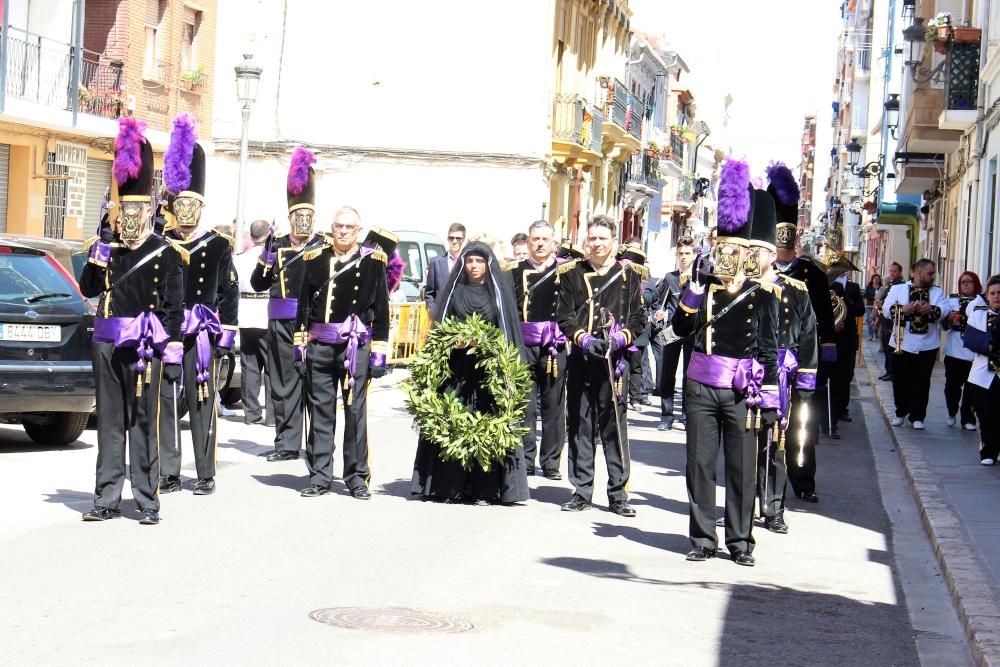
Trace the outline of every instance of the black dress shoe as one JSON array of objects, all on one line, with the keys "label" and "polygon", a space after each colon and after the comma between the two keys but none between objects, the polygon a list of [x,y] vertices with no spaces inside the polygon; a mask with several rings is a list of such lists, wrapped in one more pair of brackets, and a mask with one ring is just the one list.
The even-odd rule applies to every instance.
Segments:
[{"label": "black dress shoe", "polygon": [[529,476],[535,476],[536,472],[536,469],[534,465],[530,465],[526,466],[526,475]]},{"label": "black dress shoe", "polygon": [[160,520],[157,510],[147,509],[140,512],[140,516],[139,523],[143,525],[154,525],[158,524]]},{"label": "black dress shoe", "polygon": [[629,518],[636,516],[636,510],[626,501],[615,501],[610,504],[609,510],[617,515]]},{"label": "black dress shoe", "polygon": [[715,525],[718,527],[725,527],[725,518],[723,517],[719,517],[721,518],[717,519]]},{"label": "black dress shoe", "polygon": [[119,518],[121,514],[119,510],[98,506],[94,506],[92,509],[82,514],[82,521],[103,521],[111,519]]},{"label": "black dress shoe", "polygon": [[299,458],[299,451],[276,450],[265,458],[269,462],[296,460]]},{"label": "black dress shoe", "polygon": [[197,480],[193,487],[193,491],[194,495],[210,495],[214,493],[216,484],[215,483],[214,478],[205,478]]},{"label": "black dress shoe", "polygon": [[639,403],[644,406],[648,406],[652,405],[652,403],[649,397],[644,395],[638,399]]},{"label": "black dress shoe", "polygon": [[841,436],[837,430],[835,428],[829,435],[830,438],[836,440],[840,440]]},{"label": "black dress shoe", "polygon": [[881,381],[890,381],[894,378],[893,377],[891,373],[886,373],[884,374],[878,378]]},{"label": "black dress shoe", "polygon": [[731,552],[731,559],[735,564],[748,567],[753,567],[755,564],[755,560],[749,551],[741,550],[736,550]]},{"label": "black dress shoe", "polygon": [[765,518],[764,523],[765,528],[771,532],[779,534],[788,534],[788,526],[783,520],[783,513],[779,513],[772,517]]},{"label": "black dress shoe", "polygon": [[673,419],[662,419],[659,423],[656,430],[663,431],[668,431],[672,429],[673,423]]},{"label": "black dress shoe", "polygon": [[561,505],[561,511],[578,512],[591,509],[592,505],[589,501],[578,495],[574,495],[570,501]]},{"label": "black dress shoe", "polygon": [[313,484],[311,484],[300,492],[301,497],[316,497],[328,494],[330,492],[329,488]]},{"label": "black dress shoe", "polygon": [[813,492],[796,492],[796,496],[800,499],[807,502],[814,503],[818,503],[819,501],[818,496]]},{"label": "black dress shoe", "polygon": [[179,476],[165,475],[167,476],[161,476],[159,482],[159,493],[163,494],[182,491],[181,481]]},{"label": "black dress shoe", "polygon": [[561,480],[562,478],[560,471],[557,469],[543,469],[543,475],[546,479],[551,480]]},{"label": "black dress shoe", "polygon": [[715,557],[717,549],[697,546],[687,553],[685,560],[697,562],[702,562]]},{"label": "black dress shoe", "polygon": [[351,490],[351,494],[353,498],[363,500],[367,500],[371,498],[371,494],[369,490],[366,486],[360,486]]},{"label": "black dress shoe", "polygon": [[262,423],[264,419],[263,415],[251,416],[246,416],[245,414],[244,421],[246,425],[252,425]]}]

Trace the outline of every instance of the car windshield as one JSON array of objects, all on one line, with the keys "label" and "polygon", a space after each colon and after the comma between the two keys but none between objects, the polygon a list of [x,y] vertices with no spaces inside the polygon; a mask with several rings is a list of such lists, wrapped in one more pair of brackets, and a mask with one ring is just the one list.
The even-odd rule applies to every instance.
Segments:
[{"label": "car windshield", "polygon": [[398,243],[397,249],[404,263],[404,278],[410,280],[422,282],[424,274],[419,245],[414,242],[402,241]]},{"label": "car windshield", "polygon": [[67,295],[46,297],[46,301],[57,301],[74,298],[77,289],[52,264],[45,255],[0,252],[0,301],[12,303],[28,303],[27,299],[44,295]]}]

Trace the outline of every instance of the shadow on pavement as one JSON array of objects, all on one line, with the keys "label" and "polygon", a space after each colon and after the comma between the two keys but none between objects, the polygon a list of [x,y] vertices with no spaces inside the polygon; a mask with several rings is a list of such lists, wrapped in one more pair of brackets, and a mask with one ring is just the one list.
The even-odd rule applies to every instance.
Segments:
[{"label": "shadow on pavement", "polygon": [[221,448],[229,448],[236,449],[246,454],[257,457],[268,454],[274,451],[273,444],[261,445],[260,443],[242,439],[231,439],[226,442],[219,442],[218,445]]},{"label": "shadow on pavement", "polygon": [[541,485],[530,490],[530,500],[542,503],[557,505],[561,505],[569,501],[573,496],[573,490],[572,486],[563,486]]},{"label": "shadow on pavement", "polygon": [[401,478],[378,486],[380,493],[385,495],[394,496],[406,499],[419,499],[419,496],[410,493],[411,480]]},{"label": "shadow on pavement", "polygon": [[[69,510],[78,515],[90,509],[94,503],[94,492],[84,492],[68,489],[58,489],[53,493],[43,494],[43,501],[47,503],[64,505]],[[137,520],[138,507],[134,500],[123,498],[119,506],[123,517]]]},{"label": "shadow on pavement", "polygon": [[603,523],[595,523],[593,527],[594,536],[603,537],[621,537],[657,549],[679,554],[686,554],[691,548],[691,542],[688,536],[670,533],[647,532],[634,527]]},{"label": "shadow on pavement", "polygon": [[0,455],[6,454],[27,453],[56,452],[60,452],[89,449],[95,446],[78,441],[67,445],[44,445],[32,442],[34,441],[21,442],[5,439],[0,441]]},{"label": "shadow on pavement", "polygon": [[308,475],[302,475],[280,474],[268,475],[250,475],[253,479],[262,484],[269,486],[288,489],[299,492],[309,484]]}]

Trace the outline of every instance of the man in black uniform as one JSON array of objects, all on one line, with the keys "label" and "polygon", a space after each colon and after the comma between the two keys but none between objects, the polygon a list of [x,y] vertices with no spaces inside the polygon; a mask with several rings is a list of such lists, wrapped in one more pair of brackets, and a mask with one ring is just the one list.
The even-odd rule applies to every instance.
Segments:
[{"label": "man in black uniform", "polygon": [[116,237],[107,216],[102,221],[99,237],[89,241],[89,259],[81,275],[80,288],[85,297],[101,296],[93,336],[93,362],[96,386],[98,446],[94,508],[83,514],[84,521],[101,521],[120,516],[119,506],[125,473],[125,448],[128,441],[131,488],[140,512],[140,524],[159,523],[159,499],[157,493],[159,466],[156,435],[158,386],[162,375],[166,382],[176,381],[180,374],[183,281],[180,257],[165,240],[151,234],[153,164],[153,148],[142,135],[142,125],[133,118],[121,118],[113,169],[120,205]]},{"label": "man in black uniform", "polygon": [[627,402],[630,409],[638,411],[644,406],[651,405],[646,386],[646,378],[650,369],[646,360],[651,330],[649,319],[649,313],[653,295],[648,287],[649,279],[649,271],[645,265],[646,255],[639,245],[638,240],[634,238],[619,248],[617,255],[618,260],[630,262],[629,267],[640,273],[642,277],[640,288],[641,306],[646,317],[646,324],[643,330],[629,346],[626,353],[627,369]]},{"label": "man in black uniform", "polygon": [[[691,277],[691,270],[695,257],[694,240],[687,235],[678,239],[676,246],[677,269],[666,274],[659,284],[655,295],[656,309],[652,314],[655,335],[670,325],[682,291]],[[657,427],[661,431],[671,430],[675,421],[684,424],[686,420],[682,398],[680,409],[674,416],[674,398],[678,363],[682,362],[682,377],[686,378],[686,371],[692,350],[690,339],[677,340],[662,346],[659,368],[657,372],[661,407],[661,420]]]},{"label": "man in black uniform", "polygon": [[[251,277],[251,286],[257,291],[270,290],[268,309],[268,369],[272,385],[272,397],[275,413],[274,451],[266,457],[271,462],[297,459],[302,445],[304,427],[304,378],[295,370],[295,350],[293,338],[299,293],[305,269],[304,257],[306,253],[323,246],[325,239],[313,234],[315,213],[315,189],[313,171],[307,170],[304,183],[294,182],[286,187],[290,234],[269,238]],[[298,146],[293,156],[291,174],[302,164],[310,165],[315,160],[308,150]]]},{"label": "man in black uniform", "polygon": [[523,439],[527,473],[533,476],[535,468],[537,411],[540,403],[542,427],[539,461],[544,477],[553,480],[561,479],[560,464],[565,434],[565,397],[567,342],[556,321],[561,279],[556,270],[567,260],[556,258],[553,226],[548,221],[540,220],[530,225],[528,236],[528,258],[517,263],[511,273],[520,316],[527,361],[532,370],[533,381],[527,404],[525,420],[528,430]]},{"label": "man in black uniform", "polygon": [[395,245],[390,238],[378,243],[378,247],[359,247],[357,240],[361,224],[360,217],[354,209],[344,206],[334,216],[332,244],[307,253],[297,309],[295,341],[300,359],[306,360],[303,372],[307,373],[308,408],[312,417],[306,452],[310,483],[300,494],[305,497],[315,497],[329,493],[332,480],[335,425],[338,390],[342,391],[345,415],[343,480],[352,496],[363,500],[370,499],[367,424],[367,397],[369,378],[376,379],[385,375],[388,352],[389,312],[386,272],[388,258],[383,249]]},{"label": "man in black uniform", "polygon": [[[865,306],[862,292],[859,284],[849,280],[846,272],[834,277],[830,285],[830,291],[843,302],[843,314],[839,317],[835,316],[835,337],[837,345],[837,362],[831,369],[829,380],[831,413],[827,418],[830,425],[830,438],[839,439],[838,421],[853,421],[849,415],[850,387],[854,377],[857,353],[860,342],[857,319],[864,316]],[[837,258],[830,257],[835,267],[843,262],[847,264],[834,270],[853,270],[857,268],[837,252]]]},{"label": "man in black uniform", "polygon": [[621,377],[626,368],[625,351],[645,327],[646,319],[641,300],[642,273],[630,262],[616,260],[614,252],[615,223],[605,216],[595,216],[588,225],[588,259],[564,263],[557,271],[561,280],[557,317],[561,331],[576,346],[568,360],[568,382],[567,413],[569,456],[569,476],[575,491],[573,498],[562,506],[563,511],[579,511],[590,509],[593,489],[596,440],[599,434],[603,446],[608,472],[608,498],[611,511],[625,517],[635,516],[635,511],[628,502],[627,491],[630,465],[625,403]]},{"label": "man in black uniform", "polygon": [[[760,282],[774,286],[776,297],[780,300],[777,324],[778,338],[777,360],[778,370],[778,395],[765,401],[765,405],[773,406],[776,397],[778,422],[770,429],[764,429],[758,434],[757,481],[757,495],[764,524],[769,531],[781,534],[789,532],[784,517],[786,479],[786,432],[793,395],[799,400],[810,393],[815,379],[818,356],[815,318],[805,283],[774,272],[776,229],[775,206],[797,206],[798,188],[790,172],[779,176],[778,170],[789,170],[785,165],[777,164],[767,170],[773,181],[769,192],[756,191],[753,224],[748,261],[744,265],[745,275]],[[789,183],[791,187],[775,190],[773,182]],[[771,203],[763,200],[771,197]]]},{"label": "man in black uniform", "polygon": [[[176,227],[164,235],[184,260],[184,325],[183,388],[186,398],[197,476],[193,491],[196,496],[214,493],[217,438],[217,360],[225,356],[234,343],[237,327],[239,294],[238,281],[232,258],[235,241],[216,232],[207,232],[199,227],[204,200],[205,178],[205,153],[194,135],[194,122],[186,113],[174,119],[174,129],[165,158],[165,184],[168,191],[169,209],[176,221]],[[178,416],[176,410],[180,387],[178,382],[162,382],[160,388],[159,434],[162,455],[160,493],[180,491],[181,447]]]},{"label": "man in black uniform", "polygon": [[743,269],[754,207],[754,195],[749,179],[749,166],[731,158],[722,168],[719,193],[719,237],[712,254],[714,277],[703,274],[699,257],[672,321],[677,335],[695,337],[685,388],[687,456],[686,477],[689,496],[689,534],[693,547],[686,559],[700,562],[716,556],[718,542],[715,517],[716,471],[720,437],[725,457],[725,543],[736,565],[754,566],[752,527],[756,467],[757,429],[773,424],[774,411],[764,404],[765,394],[777,395],[777,300],[773,286],[744,279]]},{"label": "man in black uniform", "polygon": [[816,320],[816,331],[819,344],[819,365],[811,392],[793,396],[788,432],[793,433],[792,455],[786,458],[788,478],[797,497],[808,502],[818,502],[815,479],[816,463],[815,447],[819,437],[820,415],[825,414],[826,384],[830,369],[837,359],[837,350],[829,285],[825,273],[809,257],[797,257],[795,253],[798,211],[796,203],[786,203],[780,196],[776,196],[778,221],[776,235],[776,266],[779,273],[805,283]]}]

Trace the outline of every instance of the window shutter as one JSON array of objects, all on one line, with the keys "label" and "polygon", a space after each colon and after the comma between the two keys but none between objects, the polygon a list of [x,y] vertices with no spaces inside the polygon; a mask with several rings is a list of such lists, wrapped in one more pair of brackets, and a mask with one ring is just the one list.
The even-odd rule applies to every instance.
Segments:
[{"label": "window shutter", "polygon": [[951,15],[953,24],[960,26],[965,25],[966,14],[965,10],[966,6],[966,0],[936,0],[935,7],[935,15],[943,13],[947,13]]},{"label": "window shutter", "polygon": [[146,0],[145,13],[145,25],[158,26],[160,22],[161,11],[160,10],[161,4],[160,0]]}]

